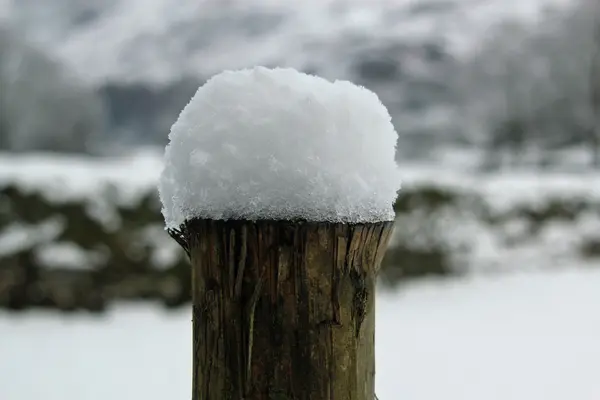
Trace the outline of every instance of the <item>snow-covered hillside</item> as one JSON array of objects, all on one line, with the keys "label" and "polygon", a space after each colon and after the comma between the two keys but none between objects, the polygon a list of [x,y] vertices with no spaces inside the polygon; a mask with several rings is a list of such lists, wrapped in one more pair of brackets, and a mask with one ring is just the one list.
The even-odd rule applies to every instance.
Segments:
[{"label": "snow-covered hillside", "polygon": [[317,69],[328,77],[348,76],[347,68],[351,67],[355,53],[383,46],[388,42],[412,45],[430,42],[447,45],[453,55],[474,50],[490,26],[508,17],[534,24],[546,7],[560,7],[570,4],[570,0],[418,0],[378,1],[337,0],[292,2],[281,0],[224,1],[218,0],[182,0],[175,3],[169,0],[111,0],[89,1],[57,0],[50,2],[43,0],[6,0],[0,4],[0,13],[8,23],[16,25],[31,38],[88,79],[95,82],[106,80],[131,81],[171,82],[187,75],[204,78],[221,70],[260,64],[277,64],[307,69]]},{"label": "snow-covered hillside", "polygon": [[[422,157],[429,149],[451,143],[478,145],[487,141],[499,124],[510,118],[527,119],[534,132],[527,137],[538,145],[583,143],[588,121],[587,89],[587,71],[591,68],[585,55],[590,53],[593,3],[585,0],[379,0],[375,1],[335,0],[294,2],[269,0],[127,0],[3,0],[0,4],[0,42],[3,30],[18,38],[22,47],[58,63],[67,73],[76,75],[105,105],[106,134],[98,140],[99,145],[165,143],[168,130],[197,88],[209,77],[222,70],[258,65],[291,67],[328,78],[351,80],[376,92],[390,112],[403,145],[398,148],[402,156]],[[33,104],[30,108],[42,107],[33,101],[42,95],[33,92],[13,95],[33,99],[12,101],[7,104]],[[19,57],[0,51],[0,71],[15,63]],[[27,115],[38,115],[30,136],[40,134],[34,126],[55,127],[38,112]],[[8,116],[19,120],[8,125],[24,125],[9,108]],[[9,82],[24,78],[17,73],[5,78]],[[59,121],[72,119],[67,107]],[[38,141],[28,141],[29,148],[40,150]],[[507,98],[507,86],[518,88]],[[516,56],[517,68],[507,68]],[[509,114],[503,107],[507,102],[512,106]],[[47,74],[42,71],[38,76],[42,81]],[[565,105],[554,99],[569,99]],[[568,19],[574,9],[578,17]],[[572,69],[570,59],[579,60]]]}]

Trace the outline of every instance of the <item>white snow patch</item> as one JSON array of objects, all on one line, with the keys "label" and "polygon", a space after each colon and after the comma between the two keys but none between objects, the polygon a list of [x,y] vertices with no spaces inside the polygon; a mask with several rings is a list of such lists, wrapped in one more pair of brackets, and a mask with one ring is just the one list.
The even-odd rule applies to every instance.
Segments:
[{"label": "white snow patch", "polygon": [[84,198],[89,199],[102,195],[108,194],[115,197],[114,201],[128,203],[135,200],[141,195],[146,195],[149,190],[154,190],[161,170],[160,158],[155,151],[140,151],[125,157],[100,157],[96,158],[84,156],[62,155],[47,153],[32,153],[22,154],[0,153],[0,186],[15,184],[20,188],[29,191],[42,192],[48,200],[61,202],[67,200]]},{"label": "white snow patch", "polygon": [[371,222],[394,219],[393,205],[399,188],[400,178],[395,156],[397,136],[386,108],[372,91],[345,81],[330,82],[322,78],[301,73],[293,69],[256,67],[237,71],[227,71],[215,76],[199,89],[173,126],[169,136],[170,142],[165,151],[165,166],[159,186],[167,228],[179,227],[184,221],[196,218],[215,219],[279,220],[300,219],[315,221]]},{"label": "white snow patch", "polygon": [[86,250],[82,248],[75,243],[71,242],[58,242],[54,243],[47,243],[35,249],[35,256],[38,262],[46,267],[53,267],[75,269],[90,269],[106,261],[107,257],[106,253],[102,254],[100,251]]},{"label": "white snow patch", "polygon": [[53,241],[61,232],[64,226],[63,220],[57,218],[51,218],[39,224],[34,225],[30,224],[26,224],[14,223],[6,227],[0,231],[0,257],[7,256],[28,249],[32,248],[41,243],[45,243]]},{"label": "white snow patch", "polygon": [[545,203],[550,199],[600,199],[600,173],[591,170],[573,172],[563,171],[542,171],[530,169],[524,170],[501,171],[492,173],[482,173],[468,169],[462,170],[455,167],[449,167],[432,164],[401,164],[403,188],[432,186],[479,194],[497,211],[506,211],[518,204],[527,205],[537,205]]}]

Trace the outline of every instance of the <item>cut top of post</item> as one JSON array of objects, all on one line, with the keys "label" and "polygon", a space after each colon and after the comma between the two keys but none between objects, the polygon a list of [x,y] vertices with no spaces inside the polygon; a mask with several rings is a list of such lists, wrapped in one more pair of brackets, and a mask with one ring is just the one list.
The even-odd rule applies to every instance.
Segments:
[{"label": "cut top of post", "polygon": [[400,186],[399,172],[395,159],[397,135],[388,112],[377,96],[366,88],[344,81],[332,82],[291,69],[258,67],[250,69],[223,72],[213,77],[200,87],[171,129],[165,153],[165,166],[158,186],[167,228],[178,228],[186,221],[197,219],[228,220],[297,220],[354,223],[388,221],[394,218],[393,204]]}]

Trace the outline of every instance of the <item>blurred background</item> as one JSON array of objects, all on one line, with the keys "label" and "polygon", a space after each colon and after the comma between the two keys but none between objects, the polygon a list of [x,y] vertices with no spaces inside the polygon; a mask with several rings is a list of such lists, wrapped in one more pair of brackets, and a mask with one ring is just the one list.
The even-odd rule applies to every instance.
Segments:
[{"label": "blurred background", "polygon": [[303,2],[259,0],[0,0],[0,398],[10,400],[49,399],[190,398],[190,271],[185,255],[164,231],[156,187],[170,127],[199,86],[217,72],[256,65],[287,66],[331,79],[347,79],[375,91],[389,110],[399,135],[397,158],[403,173],[403,188],[396,203],[397,221],[393,242],[385,258],[380,283],[377,386],[379,399],[549,399],[598,400],[600,394],[600,305],[600,2],[593,0],[307,0]]}]

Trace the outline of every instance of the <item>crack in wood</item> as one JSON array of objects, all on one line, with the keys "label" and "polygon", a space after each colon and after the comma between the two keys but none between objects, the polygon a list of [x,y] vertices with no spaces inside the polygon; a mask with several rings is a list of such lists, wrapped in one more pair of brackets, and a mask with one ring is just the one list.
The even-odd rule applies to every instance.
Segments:
[{"label": "crack in wood", "polygon": [[193,400],[374,400],[374,323],[372,302],[377,261],[385,247],[381,242],[387,239],[392,223],[356,225],[278,221],[214,221],[200,220],[186,223],[186,231],[173,232],[189,249],[191,254],[194,304]]}]

